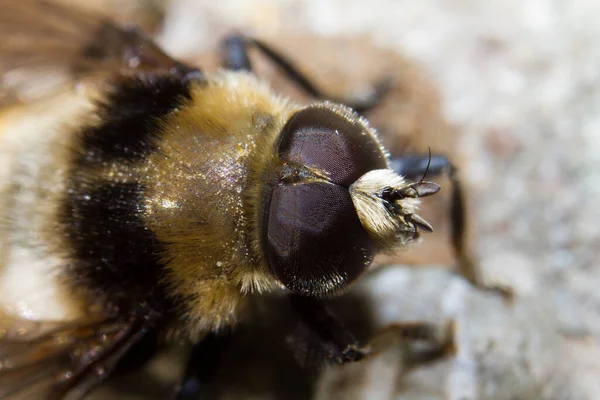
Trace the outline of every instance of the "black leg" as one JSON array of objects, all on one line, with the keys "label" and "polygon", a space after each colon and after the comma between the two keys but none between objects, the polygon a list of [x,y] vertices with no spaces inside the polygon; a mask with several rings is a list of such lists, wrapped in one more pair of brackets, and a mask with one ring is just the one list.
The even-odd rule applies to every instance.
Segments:
[{"label": "black leg", "polygon": [[[407,371],[415,367],[440,360],[441,359],[456,354],[457,349],[456,338],[456,330],[455,321],[451,321],[439,324],[426,323],[422,322],[404,323],[395,323],[387,326],[377,332],[370,343],[371,354],[376,354],[385,350],[400,340],[403,363],[403,368]],[[419,342],[420,346],[412,346],[415,342]]]},{"label": "black leg", "polygon": [[300,361],[304,363],[312,363],[326,360],[341,364],[348,362],[356,361],[385,349],[380,343],[382,336],[391,335],[407,342],[420,341],[430,344],[425,350],[415,355],[415,363],[426,363],[454,353],[455,349],[454,333],[455,329],[454,322],[438,325],[420,322],[391,324],[376,332],[367,346],[360,346],[354,336],[322,300],[295,295],[291,295],[290,300],[294,311],[299,318],[304,328],[300,338],[294,336],[290,344],[297,347],[299,341],[301,341],[303,356]]},{"label": "black leg", "polygon": [[[337,363],[342,363],[359,360],[367,353],[360,347],[352,332],[345,328],[342,322],[322,300],[298,295],[290,295],[290,300],[293,311],[299,320],[300,326],[299,332],[301,337],[303,350],[303,358],[309,363],[327,360]],[[297,347],[298,335],[287,339],[289,343]]]},{"label": "black leg", "polygon": [[221,47],[221,51],[222,63],[225,68],[238,71],[252,71],[252,67],[250,59],[248,55],[248,50],[251,46],[257,49],[275,64],[280,67],[287,77],[304,91],[311,96],[320,99],[327,99],[348,105],[356,111],[360,113],[364,113],[373,108],[381,101],[390,90],[392,85],[391,79],[386,79],[374,86],[372,96],[362,101],[357,101],[346,99],[341,99],[326,95],[303,74],[295,67],[293,63],[281,54],[266,44],[256,39],[237,34],[226,37],[222,42]]},{"label": "black leg", "polygon": [[465,234],[467,213],[464,188],[459,178],[456,168],[446,156],[442,155],[424,155],[408,154],[391,159],[390,166],[395,172],[412,180],[417,180],[422,178],[426,170],[430,176],[439,176],[446,173],[452,183],[450,219],[451,217],[451,240],[459,265],[459,273],[477,287],[500,293],[504,298],[509,299],[513,296],[509,288],[484,285],[480,271],[469,249]]},{"label": "black leg", "polygon": [[187,364],[182,380],[175,397],[176,400],[191,400],[208,399],[210,395],[211,387],[217,376],[220,363],[224,353],[228,346],[231,340],[231,333],[218,334],[220,335],[212,334],[193,346],[193,349]]}]

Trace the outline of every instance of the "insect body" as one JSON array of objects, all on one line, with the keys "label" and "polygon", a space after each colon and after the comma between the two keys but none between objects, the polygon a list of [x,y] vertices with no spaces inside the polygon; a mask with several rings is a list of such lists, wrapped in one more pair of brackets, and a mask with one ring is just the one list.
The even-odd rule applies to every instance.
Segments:
[{"label": "insect body", "polygon": [[[226,70],[211,72],[197,70],[170,59],[139,32],[121,29],[109,22],[75,14],[45,2],[23,1],[8,6],[2,23],[7,40],[0,47],[5,98],[28,98],[40,81],[22,78],[40,72],[30,70],[40,59],[44,76],[61,84],[78,81],[79,87],[5,111],[0,124],[0,305],[2,309],[0,347],[0,397],[12,395],[57,398],[82,396],[108,375],[115,365],[148,331],[172,329],[193,341],[219,341],[220,335],[245,317],[249,297],[280,289],[291,293],[293,306],[316,332],[333,332],[335,347],[331,356],[344,363],[365,355],[349,335],[339,335],[343,328],[318,299],[342,292],[367,269],[376,253],[401,248],[432,227],[416,214],[419,198],[437,193],[439,186],[426,181],[409,182],[390,167],[389,158],[373,129],[351,108],[324,100],[303,107],[277,95],[252,74],[245,47],[255,45],[306,88],[309,84],[285,60],[261,43],[238,35],[224,42]],[[53,42],[57,56],[40,43],[34,44],[21,25],[31,20],[31,10],[49,12],[46,28],[86,26],[96,37],[71,43]],[[200,353],[190,362],[211,361]]]}]

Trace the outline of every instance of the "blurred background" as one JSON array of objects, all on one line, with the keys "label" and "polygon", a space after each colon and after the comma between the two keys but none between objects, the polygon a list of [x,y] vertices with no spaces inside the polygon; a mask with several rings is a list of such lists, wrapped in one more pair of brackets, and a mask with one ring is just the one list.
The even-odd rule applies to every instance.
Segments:
[{"label": "blurred background", "polygon": [[[136,23],[149,31],[171,54],[209,69],[215,67],[214,51],[221,36],[235,29],[267,40],[289,56],[330,93],[360,97],[368,93],[369,85],[386,76],[394,77],[394,90],[381,109],[369,116],[393,152],[433,150],[451,155],[468,187],[471,246],[486,282],[511,287],[516,297],[510,305],[496,295],[476,289],[453,272],[456,263],[448,239],[445,196],[426,206],[436,233],[426,237],[420,247],[398,258],[384,261],[395,265],[375,271],[350,294],[351,299],[367,306],[373,328],[398,320],[457,321],[458,354],[453,358],[409,371],[404,368],[400,343],[367,362],[326,370],[315,382],[301,378],[279,381],[290,390],[273,390],[266,372],[245,380],[266,379],[263,387],[248,388],[238,376],[223,377],[222,398],[306,398],[314,387],[316,399],[600,399],[600,206],[600,85],[600,3],[596,0],[279,0],[244,1],[160,0],[61,0],[66,3],[110,14],[126,23]],[[259,73],[284,92],[294,94],[269,64],[256,60]],[[341,301],[334,303],[351,325],[361,326],[359,309]],[[256,362],[262,355],[240,353]],[[428,268],[407,268],[407,264],[418,263]]]}]

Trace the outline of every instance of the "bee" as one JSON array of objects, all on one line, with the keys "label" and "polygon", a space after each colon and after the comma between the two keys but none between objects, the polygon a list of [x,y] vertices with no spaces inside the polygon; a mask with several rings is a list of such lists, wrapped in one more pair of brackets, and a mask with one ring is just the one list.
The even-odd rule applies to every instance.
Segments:
[{"label": "bee", "polygon": [[[326,96],[279,53],[261,41],[237,34],[226,37],[221,46],[223,69],[208,72],[172,59],[139,30],[122,27],[105,18],[76,11],[41,0],[4,1],[0,25],[0,78],[3,110],[0,115],[0,362],[0,398],[80,398],[109,376],[117,364],[148,334],[170,332],[195,344],[179,389],[180,398],[194,397],[214,379],[215,368],[199,368],[198,364],[217,365],[236,325],[249,318],[249,301],[255,296],[278,291],[288,294],[294,314],[318,340],[310,342],[324,358],[341,363],[358,360],[369,354],[369,346],[361,346],[326,305],[323,299],[344,293],[369,267],[376,254],[404,249],[433,227],[416,213],[421,198],[436,194],[441,187],[424,179],[428,169],[437,174],[450,164],[443,156],[420,155],[392,158],[362,113],[376,105],[387,89],[380,84],[373,98],[358,104]],[[298,86],[316,99],[311,105],[299,105],[275,92],[253,73],[247,49],[255,48],[277,65]],[[451,346],[434,325],[416,324],[399,329],[406,336],[438,341],[444,353]],[[422,179],[408,180],[405,175],[422,175]]]}]

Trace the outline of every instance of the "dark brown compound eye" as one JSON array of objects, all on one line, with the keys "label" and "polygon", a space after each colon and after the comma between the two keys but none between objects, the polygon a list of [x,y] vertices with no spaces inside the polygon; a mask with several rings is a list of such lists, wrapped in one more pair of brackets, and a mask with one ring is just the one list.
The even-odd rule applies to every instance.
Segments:
[{"label": "dark brown compound eye", "polygon": [[287,288],[296,293],[314,296],[319,296],[338,291],[356,279],[371,263],[376,251],[373,242],[361,224],[349,192],[348,187],[369,170],[387,168],[387,161],[376,138],[364,123],[344,109],[334,109],[327,107],[310,107],[299,112],[290,119],[282,131],[278,149],[279,158],[293,166],[298,164],[318,170],[328,176],[328,180],[309,180],[298,182],[281,182],[273,188],[266,205],[263,229],[263,244],[269,265],[276,276]]},{"label": "dark brown compound eye", "polygon": [[274,189],[268,209],[267,224],[266,251],[269,264],[280,281],[293,292],[310,295],[318,295],[341,289],[360,275],[371,262],[375,252],[370,239],[358,219],[348,191],[344,187],[324,182],[316,182],[303,184],[281,186]]},{"label": "dark brown compound eye", "polygon": [[354,114],[344,108],[333,109],[324,105],[305,108],[294,115],[285,126],[280,137],[278,150],[281,159],[313,167],[328,173],[332,182],[344,186],[348,187],[364,174],[372,170],[387,168],[387,161],[378,141],[365,124]]}]

